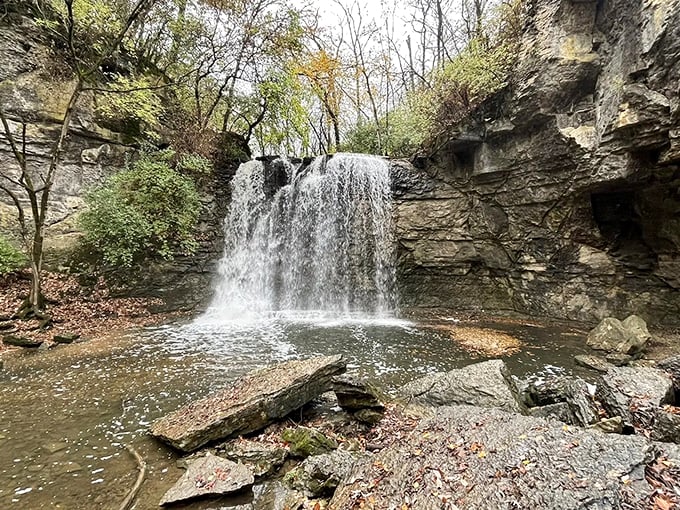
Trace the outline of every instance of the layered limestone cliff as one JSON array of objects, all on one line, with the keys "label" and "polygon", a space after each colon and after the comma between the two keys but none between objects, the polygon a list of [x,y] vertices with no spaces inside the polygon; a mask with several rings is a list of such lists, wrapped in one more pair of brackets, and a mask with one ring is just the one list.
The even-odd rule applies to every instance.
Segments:
[{"label": "layered limestone cliff", "polygon": [[[50,42],[30,18],[14,12],[0,21],[0,100],[8,116],[17,140],[22,141],[22,125],[26,126],[26,153],[30,168],[38,174],[48,168],[52,151],[74,83],[67,64],[51,46]],[[123,167],[127,158],[136,150],[129,134],[115,130],[96,116],[97,95],[86,91],[78,103],[50,197],[46,231],[45,257],[49,267],[60,268],[67,262],[69,252],[77,245],[81,234],[78,228],[77,215],[84,208],[84,195],[110,175]],[[115,292],[125,295],[163,298],[170,309],[191,308],[209,299],[211,278],[222,250],[222,224],[228,199],[228,181],[235,168],[226,163],[214,175],[204,178],[201,187],[202,210],[197,232],[200,243],[198,253],[191,257],[182,257],[173,261],[149,264],[135,270],[120,270],[109,274]],[[16,209],[7,195],[0,191],[0,233],[15,238],[18,230]],[[6,175],[15,175],[19,168],[0,128],[0,172]]]},{"label": "layered limestone cliff", "polygon": [[454,307],[460,309],[510,310],[545,316],[591,321],[607,316],[639,313],[655,323],[679,324],[680,314],[680,0],[532,0],[529,5],[529,15],[516,71],[508,88],[481,107],[433,156],[419,161],[420,170],[399,163],[394,167],[401,294],[405,305]]}]

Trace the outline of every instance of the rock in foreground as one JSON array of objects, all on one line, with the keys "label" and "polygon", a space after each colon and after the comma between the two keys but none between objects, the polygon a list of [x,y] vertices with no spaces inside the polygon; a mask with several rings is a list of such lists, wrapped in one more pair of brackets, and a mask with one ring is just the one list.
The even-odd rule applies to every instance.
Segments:
[{"label": "rock in foreground", "polygon": [[653,490],[645,480],[645,467],[654,457],[652,445],[645,438],[632,436],[615,436],[563,426],[542,419],[506,413],[500,410],[459,406],[439,408],[433,418],[424,421],[409,435],[367,461],[360,462],[339,486],[328,508],[334,510],[361,507],[362,501],[373,508],[403,508],[427,510],[438,508],[480,509],[541,508],[590,508],[607,509],[643,507]]},{"label": "rock in foreground", "polygon": [[654,418],[657,409],[664,404],[673,403],[673,384],[669,375],[658,369],[643,367],[618,367],[612,369],[601,377],[601,382],[598,386],[598,397],[610,416],[621,416],[625,425],[632,425],[645,427],[650,425]]},{"label": "rock in foreground", "polygon": [[415,380],[399,389],[399,396],[412,403],[428,406],[469,405],[492,408],[498,408],[513,412],[519,412],[523,410],[516,395],[516,389],[505,364],[502,360],[492,360],[473,364],[460,369],[456,369],[445,373],[438,373]]},{"label": "rock in foreground", "polygon": [[237,380],[232,386],[215,394],[189,404],[153,423],[150,430],[151,434],[182,451],[190,452],[210,442],[256,431],[296,410],[328,389],[331,379],[345,370],[346,362],[340,355],[291,361],[250,373]]},{"label": "rock in foreground", "polygon": [[197,459],[189,465],[187,471],[173,487],[165,493],[160,502],[161,506],[168,505],[207,496],[220,496],[230,494],[252,486],[254,479],[253,473],[247,467],[213,455],[208,454],[207,456]]}]

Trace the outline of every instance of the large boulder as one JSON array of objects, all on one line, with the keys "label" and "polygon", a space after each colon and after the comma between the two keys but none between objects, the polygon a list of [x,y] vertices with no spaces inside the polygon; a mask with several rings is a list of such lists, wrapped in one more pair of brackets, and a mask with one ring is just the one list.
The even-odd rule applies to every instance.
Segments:
[{"label": "large boulder", "polygon": [[341,355],[291,361],[250,373],[237,380],[231,387],[189,404],[155,421],[150,428],[151,434],[182,451],[189,452],[213,441],[246,434],[256,431],[296,410],[328,389],[332,378],[345,370],[347,364]]},{"label": "large boulder", "polygon": [[431,419],[424,420],[413,432],[371,458],[358,463],[338,487],[327,510],[337,510],[362,507],[362,502],[368,508],[408,508],[412,510],[429,510],[443,508],[476,509],[484,508],[505,509],[515,508],[536,509],[558,508],[563,509],[596,508],[600,509],[645,508],[654,489],[645,481],[645,466],[654,456],[653,447],[645,438],[638,436],[615,436],[578,428],[572,428],[541,419],[508,413],[497,409],[484,409],[467,406],[439,407]]},{"label": "large boulder", "polygon": [[492,408],[498,408],[513,412],[523,412],[523,407],[518,401],[516,389],[505,364],[502,360],[490,360],[447,372],[434,374],[412,381],[399,389],[399,397],[411,403],[432,407],[464,404]]},{"label": "large boulder", "polygon": [[631,315],[623,321],[613,318],[606,318],[601,321],[596,328],[590,331],[587,337],[587,345],[593,349],[626,354],[636,354],[643,351],[647,342],[650,340],[651,336],[648,331],[645,321],[636,315]]},{"label": "large boulder", "polygon": [[621,416],[625,426],[639,426],[645,428],[651,425],[656,414],[656,409],[663,405],[673,402],[673,384],[669,375],[658,369],[646,367],[615,367],[602,376],[597,388],[597,396],[610,416]]},{"label": "large boulder", "polygon": [[222,496],[237,492],[252,486],[255,477],[248,467],[213,455],[209,454],[207,456],[197,459],[190,464],[186,472],[171,489],[167,491],[160,501],[161,506],[168,505],[204,497]]}]

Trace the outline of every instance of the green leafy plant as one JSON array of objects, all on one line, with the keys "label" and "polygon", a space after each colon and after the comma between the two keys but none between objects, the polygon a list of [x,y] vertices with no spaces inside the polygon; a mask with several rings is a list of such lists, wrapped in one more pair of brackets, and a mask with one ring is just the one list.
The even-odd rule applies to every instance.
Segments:
[{"label": "green leafy plant", "polygon": [[85,234],[85,242],[105,264],[128,267],[147,258],[172,259],[175,255],[192,253],[198,248],[193,233],[200,209],[199,197],[193,181],[170,167],[163,154],[144,154],[127,169],[107,180],[102,187],[89,194],[87,198],[88,209],[81,215],[80,222]]},{"label": "green leafy plant", "polygon": [[0,275],[11,272],[20,268],[25,264],[26,260],[23,254],[6,239],[0,235]]}]

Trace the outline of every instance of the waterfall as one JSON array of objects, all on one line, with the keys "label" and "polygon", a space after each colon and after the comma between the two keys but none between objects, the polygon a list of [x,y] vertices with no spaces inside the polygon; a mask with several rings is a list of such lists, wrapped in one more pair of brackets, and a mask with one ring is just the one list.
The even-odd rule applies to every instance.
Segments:
[{"label": "waterfall", "polygon": [[395,249],[389,167],[385,160],[370,155],[338,154],[332,157],[318,157],[310,165],[295,165],[281,159],[267,165],[260,161],[250,161],[240,166],[232,182],[232,199],[225,223],[225,252],[220,263],[215,295],[206,316],[211,318],[228,319],[273,312],[300,311],[327,312],[336,316],[359,312],[374,315],[389,315],[396,307],[395,288]]}]

